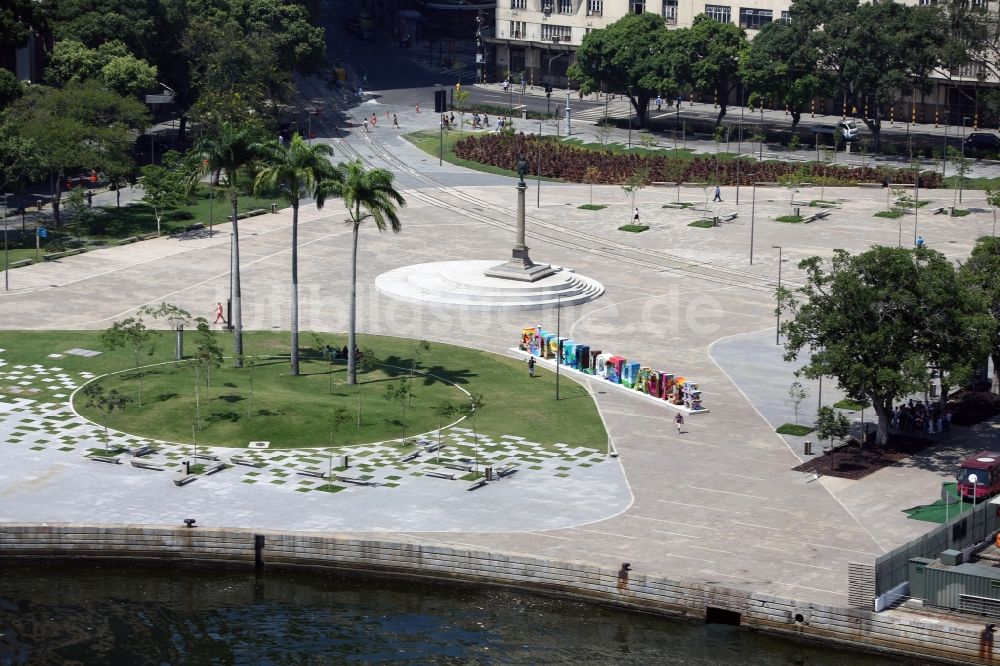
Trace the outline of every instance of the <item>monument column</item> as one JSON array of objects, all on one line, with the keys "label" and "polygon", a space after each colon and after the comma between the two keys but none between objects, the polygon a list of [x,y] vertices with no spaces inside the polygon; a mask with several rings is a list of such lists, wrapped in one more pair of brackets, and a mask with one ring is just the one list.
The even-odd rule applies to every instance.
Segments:
[{"label": "monument column", "polygon": [[520,156],[517,166],[517,170],[520,180],[516,187],[517,191],[517,204],[516,237],[511,259],[505,263],[492,267],[484,273],[487,277],[491,277],[531,282],[553,275],[556,271],[549,265],[534,264],[530,258],[525,236],[525,198],[527,186],[524,180],[524,175],[528,169],[526,160]]}]

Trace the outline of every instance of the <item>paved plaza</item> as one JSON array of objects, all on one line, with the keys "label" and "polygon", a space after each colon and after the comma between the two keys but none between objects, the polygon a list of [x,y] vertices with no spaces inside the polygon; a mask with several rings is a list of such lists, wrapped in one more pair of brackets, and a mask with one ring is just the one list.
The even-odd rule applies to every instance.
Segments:
[{"label": "paved plaza", "polygon": [[[872,217],[887,204],[882,189],[826,188],[821,197],[839,203],[829,217],[807,225],[776,222],[793,207],[820,198],[820,188],[740,188],[723,188],[723,202],[711,204],[702,188],[643,188],[636,203],[650,231],[635,235],[616,230],[630,219],[631,201],[617,186],[594,186],[593,197],[605,210],[579,210],[591,197],[590,187],[544,182],[537,206],[534,182],[528,192],[528,241],[534,259],[576,270],[605,286],[600,299],[560,310],[562,334],[698,381],[710,413],[690,417],[678,435],[671,408],[607,386],[602,380],[586,379],[619,457],[578,449],[567,431],[562,449],[533,450],[530,430],[479,443],[495,465],[518,464],[517,474],[470,493],[465,482],[430,477],[434,454],[404,464],[392,441],[357,449],[357,472],[379,485],[346,487],[334,494],[317,489],[326,482],[296,474],[302,467],[323,471],[329,463],[323,451],[252,451],[265,467],[232,467],[181,488],[171,484],[189,447],[114,434],[123,446],[153,445],[164,472],[114,465],[84,460],[84,450],[103,446],[99,429],[71,412],[68,396],[89,376],[61,373],[58,357],[20,367],[0,366],[0,406],[0,434],[6,462],[0,474],[0,521],[85,521],[179,525],[188,516],[202,524],[369,535],[586,562],[613,569],[628,560],[636,572],[694,579],[834,604],[847,602],[847,562],[865,562],[932,527],[906,518],[900,510],[934,500],[952,471],[947,457],[907,460],[856,482],[791,471],[804,460],[800,438],[781,438],[773,428],[793,418],[785,397],[795,366],[784,364],[775,338],[774,296],[781,253],[782,284],[800,284],[799,260],[839,248],[860,252],[875,243],[913,245],[914,225],[930,246],[957,260],[967,255],[978,237],[991,234],[993,220],[980,192],[965,192],[966,218],[932,214],[953,201],[952,191],[921,191],[930,204],[899,221]],[[515,180],[459,169],[419,152],[393,130],[370,134],[344,127],[333,142],[340,158],[355,157],[396,170],[408,202],[400,236],[362,229],[359,250],[359,331],[458,344],[510,356],[524,325],[556,329],[555,309],[520,312],[452,310],[392,299],[375,289],[375,276],[407,265],[456,260],[504,260],[509,256],[514,224]],[[89,253],[11,271],[11,291],[0,295],[0,326],[6,329],[102,329],[143,305],[167,301],[206,318],[228,294],[229,228],[219,224],[217,236],[163,238]],[[303,331],[344,331],[347,324],[350,232],[339,200],[301,209],[299,234],[300,323]],[[289,210],[240,223],[245,327],[259,330],[288,329]],[[993,438],[990,423],[970,432],[956,427],[952,455]],[[460,426],[443,433],[456,460],[469,459],[469,436]],[[689,227],[693,220],[737,214],[718,228]],[[811,385],[802,415],[814,415],[818,388]],[[824,405],[839,398],[830,379],[823,386]],[[695,205],[687,210],[662,207],[679,199]]]}]

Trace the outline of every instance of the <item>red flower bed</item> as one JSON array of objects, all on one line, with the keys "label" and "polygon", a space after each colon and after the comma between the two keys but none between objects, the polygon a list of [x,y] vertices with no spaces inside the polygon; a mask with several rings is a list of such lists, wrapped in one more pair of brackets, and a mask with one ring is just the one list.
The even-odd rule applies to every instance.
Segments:
[{"label": "red flower bed", "polygon": [[[537,160],[541,157],[542,175],[574,182],[585,182],[585,173],[591,165],[600,171],[595,183],[621,184],[638,169],[648,169],[650,182],[715,182],[717,173],[721,185],[736,185],[737,160],[717,162],[714,158],[702,156],[690,159],[632,154],[618,154],[566,145],[552,138],[520,134],[516,135],[488,134],[462,139],[455,144],[454,152],[458,157],[493,166],[514,170],[519,156],[524,155],[529,162],[531,174],[535,173]],[[913,183],[914,171],[884,167],[870,168],[777,162],[761,162],[743,160],[740,169],[740,183],[747,186],[755,182],[778,182],[783,178],[794,175],[802,181],[824,182],[828,185],[851,185],[876,182]],[[941,176],[934,172],[922,172],[919,184],[921,188],[936,188],[942,185]]]}]

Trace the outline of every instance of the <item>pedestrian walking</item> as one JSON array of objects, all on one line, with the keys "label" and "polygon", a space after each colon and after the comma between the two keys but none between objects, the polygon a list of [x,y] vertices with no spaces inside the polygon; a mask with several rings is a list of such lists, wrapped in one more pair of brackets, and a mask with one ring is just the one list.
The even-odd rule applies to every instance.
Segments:
[{"label": "pedestrian walking", "polygon": [[221,302],[217,302],[216,309],[216,317],[213,323],[217,324],[221,322],[222,323],[227,323],[224,314],[224,310],[223,306]]},{"label": "pedestrian walking", "polygon": [[639,210],[636,206],[636,208],[634,208],[633,220],[633,224],[638,225],[640,222],[640,217]]},{"label": "pedestrian walking", "polygon": [[713,202],[718,201],[718,202],[722,202],[720,185],[719,187],[718,184],[715,188],[714,196],[713,198]]},{"label": "pedestrian walking", "polygon": [[655,100],[656,109],[658,112],[662,110],[661,109],[663,103],[662,96],[658,95]]},{"label": "pedestrian walking", "polygon": [[397,114],[393,113],[393,125],[397,130],[400,129],[398,122],[398,119]]},{"label": "pedestrian walking", "polygon": [[371,126],[374,130],[377,124],[377,117],[375,113],[373,112],[371,116]]},{"label": "pedestrian walking", "polygon": [[534,356],[530,356],[528,362],[527,361],[528,366],[529,376],[530,378],[534,378],[535,374],[535,370],[536,362]]},{"label": "pedestrian walking", "polygon": [[451,125],[455,125],[456,120],[454,115],[452,111],[449,117],[449,124]]},{"label": "pedestrian walking", "polygon": [[490,121],[487,113],[484,112],[484,113],[482,117],[482,127],[487,130],[489,130],[490,126]]},{"label": "pedestrian walking", "polygon": [[365,117],[363,121],[364,123],[365,132],[368,133],[369,131],[369,122],[367,117]]},{"label": "pedestrian walking", "polygon": [[675,417],[674,421],[676,425],[678,434],[681,434],[684,421],[683,415],[679,412]]},{"label": "pedestrian walking", "polygon": [[503,84],[503,89],[504,93],[509,93],[510,83],[509,77],[504,80]]},{"label": "pedestrian walking", "polygon": [[919,248],[924,248],[925,246],[925,242],[922,236],[918,236],[916,240],[916,247]]},{"label": "pedestrian walking", "polygon": [[496,130],[496,132],[501,132],[503,129],[504,125],[504,121],[503,117],[501,117],[497,119]]}]

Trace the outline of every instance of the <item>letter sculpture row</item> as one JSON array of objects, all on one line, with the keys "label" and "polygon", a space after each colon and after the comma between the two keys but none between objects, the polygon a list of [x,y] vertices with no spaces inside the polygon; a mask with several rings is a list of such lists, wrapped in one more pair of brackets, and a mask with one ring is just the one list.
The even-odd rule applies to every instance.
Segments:
[{"label": "letter sculpture row", "polygon": [[706,409],[702,404],[700,391],[694,382],[681,376],[643,366],[640,362],[600,350],[564,337],[558,337],[553,333],[536,326],[523,329],[520,348],[535,356],[546,359],[559,359],[560,364],[607,380],[666,401],[674,405],[682,405],[690,411],[701,411]]}]

